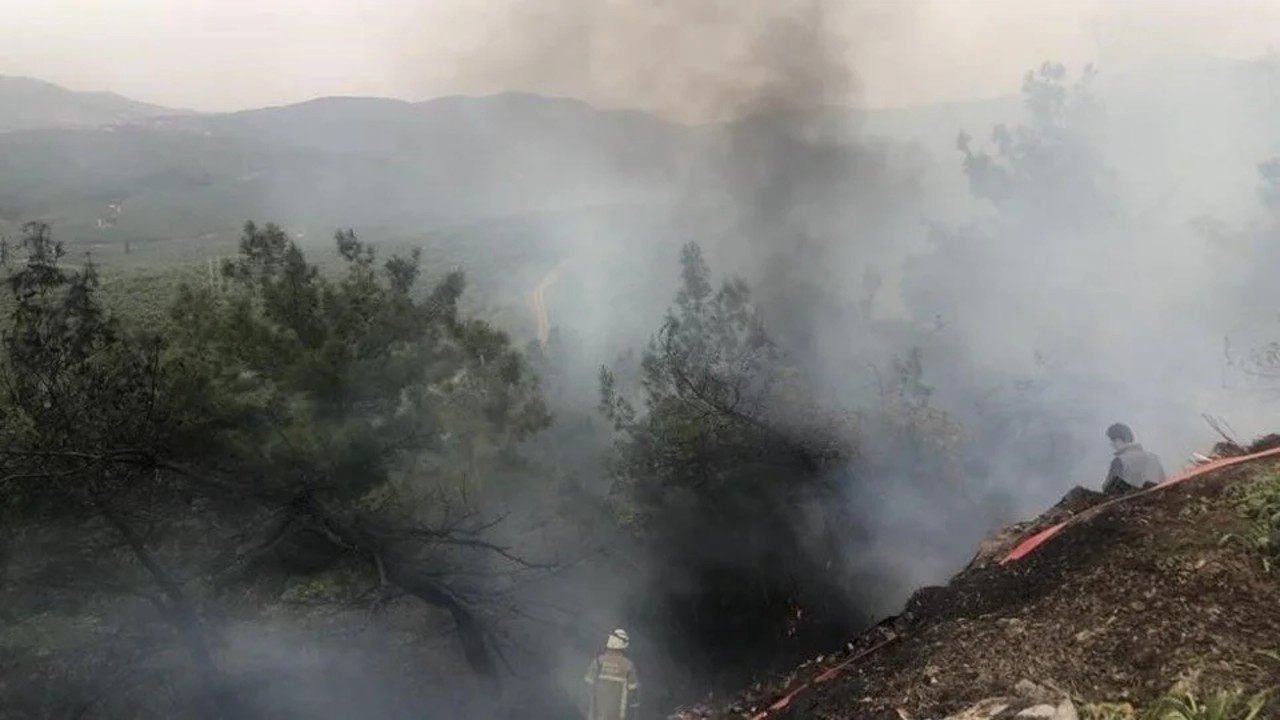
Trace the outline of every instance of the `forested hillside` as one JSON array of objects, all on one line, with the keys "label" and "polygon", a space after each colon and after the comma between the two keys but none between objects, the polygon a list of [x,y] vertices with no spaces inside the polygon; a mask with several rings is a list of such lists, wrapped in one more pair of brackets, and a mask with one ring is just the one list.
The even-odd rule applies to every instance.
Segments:
[{"label": "forested hillside", "polygon": [[[924,585],[943,584],[991,529],[1037,514],[1074,485],[1095,485],[1109,460],[1102,429],[1123,419],[1173,467],[1210,432],[1201,415],[1227,415],[1250,432],[1272,415],[1279,295],[1266,270],[1277,228],[1280,139],[1254,117],[1223,116],[1211,159],[1172,124],[1148,125],[1189,91],[1152,87],[1148,105],[1116,93],[1104,74],[1047,63],[1023,74],[1016,100],[875,114],[777,106],[766,91],[742,118],[700,127],[523,94],[414,103],[343,98],[227,115],[167,116],[80,130],[48,127],[0,133],[0,313],[0,706],[17,718],[572,718],[587,664],[614,627],[629,630],[649,716],[837,650]],[[1231,68],[1252,93],[1267,59]]]}]

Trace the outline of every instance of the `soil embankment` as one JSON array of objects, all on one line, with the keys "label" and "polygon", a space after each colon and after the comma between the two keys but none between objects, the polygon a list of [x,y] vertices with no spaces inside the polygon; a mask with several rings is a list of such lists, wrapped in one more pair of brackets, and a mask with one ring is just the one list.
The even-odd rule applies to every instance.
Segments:
[{"label": "soil embankment", "polygon": [[[1000,563],[1019,541],[1110,498],[1079,488],[1039,519],[1007,529],[984,544],[971,564],[944,587],[923,588],[912,597],[900,615],[882,623],[836,656],[818,659],[789,676],[759,684],[735,700],[682,710],[684,718],[899,719],[946,717],[986,698],[1008,695],[1021,681],[1052,687],[1081,702],[1128,702],[1143,708],[1178,684],[1191,688],[1263,690],[1280,687],[1280,571],[1280,502],[1280,459],[1271,457],[1224,469],[1109,506],[1065,527],[1059,534],[1017,562]],[[1272,707],[1260,717],[1280,717],[1280,707]],[[1249,451],[1263,449],[1266,438]]]}]

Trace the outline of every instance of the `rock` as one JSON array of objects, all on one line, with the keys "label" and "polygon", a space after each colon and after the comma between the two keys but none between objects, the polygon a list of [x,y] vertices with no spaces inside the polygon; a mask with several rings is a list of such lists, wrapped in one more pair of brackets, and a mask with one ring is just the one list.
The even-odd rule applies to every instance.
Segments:
[{"label": "rock", "polygon": [[1015,684],[1014,691],[1018,697],[1037,702],[1048,702],[1054,698],[1055,694],[1054,692],[1045,687],[1025,679],[1024,679]]},{"label": "rock", "polygon": [[1078,714],[1071,700],[1064,700],[1056,705],[1044,704],[1038,705],[1025,709],[1018,713],[1016,717],[1023,718],[1041,718],[1045,720],[1078,720]]},{"label": "rock", "polygon": [[1014,720],[1021,718],[1047,720],[1080,720],[1073,703],[1068,699],[1063,699],[1059,702],[1049,699],[1027,700],[1025,696],[1042,694],[1061,697],[1056,693],[1034,683],[1025,680],[1018,683],[1017,691],[1024,696],[1023,700],[1012,700],[1008,698],[991,698],[983,701],[958,714],[950,716],[944,720]]},{"label": "rock", "polygon": [[1002,618],[997,620],[997,624],[1003,627],[1013,633],[1021,633],[1025,631],[1026,627],[1026,622],[1018,618]]},{"label": "rock", "polygon": [[981,702],[957,715],[950,716],[944,720],[990,720],[1010,707],[1009,701],[998,698],[993,698]]}]

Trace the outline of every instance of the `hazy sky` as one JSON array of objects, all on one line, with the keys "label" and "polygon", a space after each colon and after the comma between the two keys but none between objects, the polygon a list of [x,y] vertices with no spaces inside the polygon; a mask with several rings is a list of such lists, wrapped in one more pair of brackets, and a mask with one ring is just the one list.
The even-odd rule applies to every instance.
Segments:
[{"label": "hazy sky", "polygon": [[[697,17],[700,7],[716,5],[716,0],[647,0],[642,11],[623,0],[67,0],[0,0],[0,74],[31,75],[78,89],[106,89],[156,103],[209,111],[291,102],[325,94],[378,95],[419,99],[449,93],[480,93],[516,89],[576,95],[603,105],[626,105],[690,114],[681,104],[695,86],[685,81],[724,59],[713,49],[700,55],[707,37],[738,23],[749,29],[770,4],[764,0],[739,0]],[[1076,64],[1099,59],[1105,71],[1174,53],[1238,57],[1261,55],[1280,34],[1280,0],[834,0],[828,5],[857,6],[856,12],[830,14],[844,59],[856,69],[860,89],[847,102],[880,107],[1014,92],[1022,71],[1048,58]],[[672,28],[671,15],[696,16]],[[714,32],[697,23],[715,23]]]}]

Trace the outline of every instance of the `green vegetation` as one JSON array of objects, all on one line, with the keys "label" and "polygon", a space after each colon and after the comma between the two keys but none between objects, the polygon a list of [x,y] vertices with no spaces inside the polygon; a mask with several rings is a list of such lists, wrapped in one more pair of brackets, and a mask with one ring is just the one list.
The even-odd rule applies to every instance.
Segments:
[{"label": "green vegetation", "polygon": [[1083,706],[1082,717],[1086,720],[1256,720],[1260,719],[1270,697],[1269,691],[1250,694],[1237,690],[1224,690],[1200,695],[1190,692],[1171,693],[1160,699],[1144,712],[1138,712],[1129,704],[1096,703]]},{"label": "green vegetation", "polygon": [[[633,367],[600,370],[601,406],[615,428],[611,472],[618,515],[654,560],[682,583],[663,578],[645,588],[645,613],[661,617],[664,637],[681,655],[724,673],[755,672],[771,663],[784,667],[799,660],[808,649],[853,632],[867,620],[852,609],[842,569],[856,540],[857,526],[843,493],[856,478],[840,476],[861,457],[861,427],[825,404],[762,323],[747,283],[737,278],[716,285],[698,244],[686,244],[681,255],[681,286],[661,328]],[[929,424],[942,416],[927,405],[927,390],[919,382],[919,354],[897,365],[894,385],[885,389],[902,402],[887,404],[873,419],[889,428],[885,435],[916,439],[911,456],[922,467],[942,467],[950,446],[938,437],[946,428]],[[872,463],[884,457],[872,452]]]},{"label": "green vegetation", "polygon": [[[345,272],[328,278],[279,227],[246,225],[238,256],[222,266],[218,284],[181,285],[162,322],[143,326],[117,318],[105,308],[95,267],[64,268],[64,251],[45,225],[28,224],[17,249],[23,260],[9,277],[9,316],[0,338],[0,513],[7,546],[39,536],[44,553],[23,553],[1,606],[19,624],[40,610],[109,618],[125,597],[143,597],[153,602],[203,681],[192,687],[169,675],[172,698],[153,698],[147,708],[171,716],[188,714],[190,703],[206,718],[233,715],[241,696],[219,660],[212,607],[250,618],[297,597],[375,606],[395,597],[412,598],[451,615],[468,662],[483,676],[495,673],[490,612],[480,609],[494,588],[486,581],[545,568],[487,539],[496,520],[482,515],[492,476],[513,462],[518,443],[550,421],[537,385],[505,334],[459,311],[464,277],[452,272],[427,292],[419,292],[418,256],[394,257],[379,265],[373,250],[348,231],[336,236]],[[6,635],[5,675],[31,674],[39,689],[72,682],[88,662],[104,662],[81,646],[50,647],[46,634],[19,635]],[[74,712],[82,697],[47,695],[45,712]],[[115,713],[141,712],[117,705]]]},{"label": "green vegetation", "polygon": [[1264,473],[1234,487],[1231,493],[1238,509],[1248,522],[1248,529],[1241,534],[1233,534],[1223,537],[1224,542],[1241,542],[1256,553],[1269,573],[1280,561],[1280,473]]},{"label": "green vegetation", "polygon": [[[769,661],[785,665],[863,622],[849,612],[844,575],[827,572],[857,531],[830,476],[856,456],[853,424],[827,411],[768,334],[741,279],[715,287],[698,245],[684,248],[681,289],[663,327],[637,364],[602,374],[603,408],[615,435],[611,456],[604,427],[574,416],[548,436],[555,447],[528,445],[551,421],[531,360],[564,392],[555,344],[525,357],[501,330],[463,311],[463,276],[452,271],[425,287],[416,252],[379,263],[374,250],[349,231],[337,233],[335,262],[315,261],[280,227],[246,225],[236,254],[217,267],[189,266],[155,274],[100,276],[92,262],[71,266],[47,225],[29,224],[12,250],[0,359],[0,473],[6,542],[40,536],[42,553],[22,553],[3,601],[9,627],[0,638],[4,671],[38,678],[33,691],[93,676],[105,662],[129,671],[105,702],[111,714],[232,716],[251,696],[217,650],[230,616],[244,623],[284,617],[306,624],[315,612],[368,611],[413,601],[449,618],[473,673],[496,676],[506,621],[526,613],[512,587],[562,567],[499,543],[502,498],[556,493],[562,481],[538,457],[590,467],[574,453],[612,457],[603,473],[612,507],[570,496],[559,516],[568,526],[596,527],[579,537],[644,553],[672,571],[639,584],[623,612],[650,622],[649,636],[730,677]],[[929,413],[918,354],[897,367],[897,396],[910,417]],[[102,641],[123,630],[119,618],[136,597],[161,610],[126,649]],[[50,712],[76,712],[80,695],[25,699]],[[178,648],[182,657],[137,675],[140,658]],[[903,431],[927,440],[932,430],[907,418]],[[162,697],[145,694],[147,683],[169,688]],[[748,650],[727,640],[751,636]],[[797,573],[797,557],[813,566]]]},{"label": "green vegetation", "polygon": [[1255,720],[1260,717],[1270,694],[1265,692],[1249,695],[1241,691],[1218,691],[1199,698],[1191,693],[1168,696],[1157,703],[1148,714],[1151,720]]},{"label": "green vegetation", "polygon": [[[602,631],[624,623],[668,677],[645,671],[651,686],[705,694],[827,652],[866,626],[870,608],[965,556],[979,536],[1045,493],[1079,482],[1080,438],[1095,403],[1135,397],[1079,378],[1130,352],[1128,323],[1153,311],[1133,286],[1132,264],[1143,252],[1095,135],[1090,74],[1071,84],[1063,67],[1046,63],[1024,81],[1027,125],[994,127],[987,150],[964,134],[958,144],[971,198],[995,210],[969,225],[928,228],[931,245],[892,271],[902,308],[877,308],[881,278],[930,209],[891,154],[771,121],[696,130],[547,100],[465,100],[438,116],[424,106],[340,101],[115,129],[8,133],[0,138],[0,227],[6,288],[0,308],[0,701],[37,717],[231,718],[297,716],[286,688],[321,706],[339,695],[401,695],[408,708],[329,713],[327,717],[499,717],[494,712],[425,707],[424,676],[447,683],[514,675],[508,656],[525,651],[521,671],[597,650]],[[503,329],[527,327],[526,293],[566,254],[575,254],[580,318],[606,349],[585,353],[566,332],[519,349]],[[1280,560],[1280,479],[1265,477],[1236,496],[1249,528],[1238,536],[1269,568]],[[758,276],[717,282],[699,244],[685,244],[673,302],[660,328],[641,323],[668,298],[647,265],[687,237],[705,238]],[[1143,720],[1256,719],[1252,696],[1171,697]],[[328,669],[275,675],[239,666],[266,646],[290,672],[303,650],[346,655],[359,672],[317,689]],[[368,229],[338,232],[328,249],[311,242],[339,221]],[[247,225],[237,234],[239,218],[271,213],[290,227]],[[1140,717],[1131,708],[1095,705],[1090,718]],[[1253,262],[1255,286],[1271,291],[1265,263]],[[621,348],[623,355],[593,378],[591,368]],[[1264,166],[1273,196],[1280,171]],[[624,352],[654,329],[649,346]]]}]

